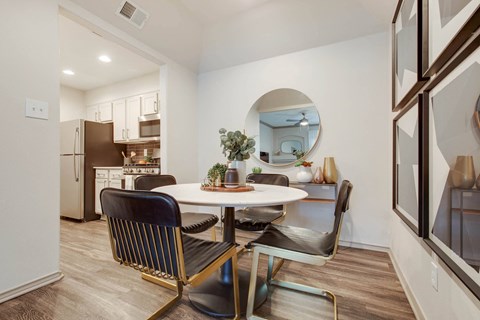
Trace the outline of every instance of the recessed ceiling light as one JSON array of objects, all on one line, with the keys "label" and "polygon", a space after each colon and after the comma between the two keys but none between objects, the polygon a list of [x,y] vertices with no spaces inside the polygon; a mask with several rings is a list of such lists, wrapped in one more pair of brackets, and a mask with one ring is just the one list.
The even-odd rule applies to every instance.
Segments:
[{"label": "recessed ceiling light", "polygon": [[101,55],[103,56],[99,56],[98,59],[103,62],[107,63],[111,62],[111,58],[106,55]]},{"label": "recessed ceiling light", "polygon": [[66,70],[63,70],[63,73],[67,75],[74,75],[75,74],[72,70],[68,69],[64,69]]}]

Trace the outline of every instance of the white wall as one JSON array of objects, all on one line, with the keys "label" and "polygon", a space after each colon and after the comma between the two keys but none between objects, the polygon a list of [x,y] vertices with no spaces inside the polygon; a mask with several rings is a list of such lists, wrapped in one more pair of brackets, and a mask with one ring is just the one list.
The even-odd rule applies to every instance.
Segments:
[{"label": "white wall", "polygon": [[161,109],[162,117],[161,134],[162,138],[161,153],[161,160],[162,172],[174,175],[178,183],[198,182],[198,169],[196,160],[199,155],[197,150],[199,149],[197,138],[198,129],[197,124],[197,80],[196,75],[187,69],[175,63],[170,63],[162,67],[161,87],[160,96],[161,101],[165,101],[166,108]]},{"label": "white wall", "polygon": [[[383,33],[322,47],[312,49],[199,75],[198,140],[199,148],[199,180],[205,175],[209,167],[216,162],[225,162],[219,143],[218,129],[223,127],[229,130],[243,129],[247,113],[257,99],[268,91],[280,88],[292,88],[303,92],[314,102],[322,119],[321,141],[308,159],[316,166],[323,165],[323,157],[334,156],[341,178],[350,179],[354,186],[351,201],[351,209],[346,217],[342,235],[343,240],[364,244],[387,247],[389,243],[389,224],[391,217],[389,179],[391,174],[389,158],[389,130],[390,100],[388,35]],[[322,218],[318,216],[325,213],[319,207],[306,204],[292,208],[299,212],[288,212],[291,218],[296,214],[309,216],[293,219],[299,224],[325,230],[325,225],[317,224]],[[252,159],[247,161],[248,172],[252,166],[262,166],[265,172],[285,173],[294,181],[297,169],[291,166],[282,168],[267,167],[256,160]]]},{"label": "white wall", "polygon": [[[9,157],[0,157],[0,167],[11,169],[3,170],[0,182],[0,250],[1,254],[0,275],[0,301],[14,289],[37,280],[41,281],[58,273],[59,269],[59,97],[58,56],[57,1],[45,0],[26,0],[22,1],[10,1],[4,6],[0,27],[2,31],[2,48],[0,56],[2,74],[0,78],[0,96],[2,115],[0,119],[1,150],[8,151]],[[25,119],[25,101],[26,97],[49,102],[49,120]]]},{"label": "white wall", "polygon": [[78,119],[85,119],[86,117],[85,93],[84,91],[62,85],[60,88],[60,122],[71,120]]},{"label": "white wall", "polygon": [[[394,218],[392,222],[392,228],[391,251],[394,259],[398,265],[400,274],[405,280],[416,301],[420,307],[420,312],[427,319],[443,320],[466,319],[480,319],[480,302],[461,282],[453,273],[431,250],[423,241],[414,234],[392,211]],[[438,292],[433,288],[430,281],[431,265],[433,261],[438,267]]]},{"label": "white wall", "polygon": [[160,77],[159,72],[154,72],[142,76],[102,87],[86,91],[85,94],[85,102],[86,106],[90,106],[99,103],[111,101],[140,94],[159,90],[160,86]]}]

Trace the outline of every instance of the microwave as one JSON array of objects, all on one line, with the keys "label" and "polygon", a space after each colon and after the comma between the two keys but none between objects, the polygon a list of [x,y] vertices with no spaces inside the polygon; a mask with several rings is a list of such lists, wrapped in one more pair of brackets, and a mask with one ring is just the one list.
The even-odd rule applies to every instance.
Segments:
[{"label": "microwave", "polygon": [[160,114],[153,114],[151,115],[142,116],[138,118],[139,124],[139,138],[142,140],[159,140],[160,136]]}]

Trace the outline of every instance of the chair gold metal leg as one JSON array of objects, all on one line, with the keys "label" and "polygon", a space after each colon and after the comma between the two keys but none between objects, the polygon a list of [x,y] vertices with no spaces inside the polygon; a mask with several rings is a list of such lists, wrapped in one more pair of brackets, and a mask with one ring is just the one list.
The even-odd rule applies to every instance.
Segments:
[{"label": "chair gold metal leg", "polygon": [[216,241],[216,229],[214,225],[211,229],[211,237],[212,241]]},{"label": "chair gold metal leg", "polygon": [[149,320],[154,320],[158,319],[161,315],[170,309],[177,301],[181,299],[183,290],[183,285],[180,281],[176,281],[177,283],[176,287],[177,289],[177,294],[174,298],[170,300],[158,310],[147,319]]},{"label": "chair gold metal leg", "polygon": [[275,278],[276,275],[280,269],[283,265],[285,261],[285,260],[280,258],[277,264],[273,269],[271,277],[274,278]]},{"label": "chair gold metal leg", "polygon": [[166,288],[175,291],[177,291],[177,285],[173,283],[168,280],[155,277],[146,273],[142,273],[142,279],[148,281]]},{"label": "chair gold metal leg", "polygon": [[247,319],[254,319],[253,310],[254,306],[256,281],[258,269],[259,257],[259,252],[255,250],[254,249],[253,256],[251,270],[249,289],[246,314]]},{"label": "chair gold metal leg", "polygon": [[239,286],[238,279],[238,266],[237,261],[238,263],[237,255],[233,255],[235,256],[232,256],[232,270],[233,282],[234,296],[235,314],[235,318],[233,319],[240,319],[240,313],[241,315],[240,306]]},{"label": "chair gold metal leg", "polygon": [[269,255],[268,265],[267,274],[267,283],[270,283],[273,278],[275,278],[276,275],[284,263],[284,259],[280,258],[278,258],[278,262],[275,266],[274,263],[275,257],[271,255]]}]

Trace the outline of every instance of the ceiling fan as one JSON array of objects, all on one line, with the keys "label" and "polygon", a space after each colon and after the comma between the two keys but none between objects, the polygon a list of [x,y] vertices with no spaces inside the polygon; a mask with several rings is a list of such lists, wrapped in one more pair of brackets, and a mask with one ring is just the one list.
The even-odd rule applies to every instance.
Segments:
[{"label": "ceiling fan", "polygon": [[308,126],[309,124],[308,120],[305,115],[306,114],[302,112],[301,115],[302,115],[302,119],[298,120],[299,119],[289,119],[285,120],[288,122],[297,122],[293,125],[298,126]]}]

